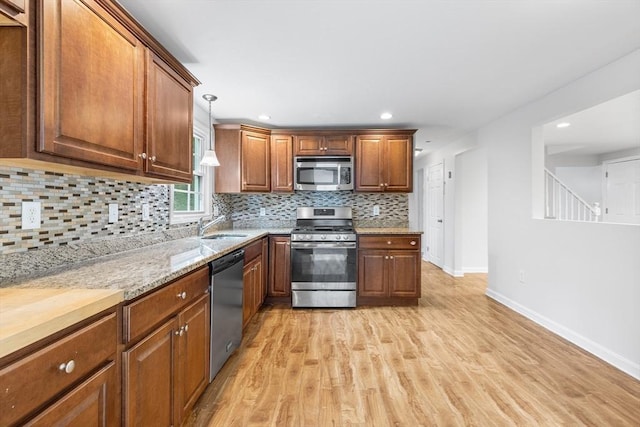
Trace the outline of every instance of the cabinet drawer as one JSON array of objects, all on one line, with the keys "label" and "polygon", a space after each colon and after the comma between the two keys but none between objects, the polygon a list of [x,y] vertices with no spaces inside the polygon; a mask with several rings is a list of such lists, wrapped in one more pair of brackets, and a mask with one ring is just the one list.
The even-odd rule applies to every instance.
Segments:
[{"label": "cabinet drawer", "polygon": [[360,236],[358,247],[360,249],[414,249],[419,250],[420,246],[420,235],[378,235],[374,236]]},{"label": "cabinet drawer", "polygon": [[245,264],[262,254],[262,239],[259,240],[245,247],[245,253],[244,260]]},{"label": "cabinet drawer", "polygon": [[[0,370],[0,425],[10,425],[26,416],[67,388],[88,375],[106,361],[115,357],[117,341],[117,323],[115,314],[110,314],[82,329],[73,333],[46,347]],[[64,363],[70,372],[66,372]]]},{"label": "cabinet drawer", "polygon": [[209,270],[208,266],[195,271],[148,295],[124,307],[123,311],[124,337],[125,342],[135,340],[150,331],[155,326],[206,292],[209,285]]}]

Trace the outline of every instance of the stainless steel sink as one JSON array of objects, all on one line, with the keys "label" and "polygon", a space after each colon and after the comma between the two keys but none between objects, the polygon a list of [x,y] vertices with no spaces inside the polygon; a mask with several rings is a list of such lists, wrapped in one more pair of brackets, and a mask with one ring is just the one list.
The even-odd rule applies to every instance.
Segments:
[{"label": "stainless steel sink", "polygon": [[213,235],[204,236],[200,238],[210,240],[217,239],[231,239],[244,238],[248,236],[245,234],[211,234]]}]

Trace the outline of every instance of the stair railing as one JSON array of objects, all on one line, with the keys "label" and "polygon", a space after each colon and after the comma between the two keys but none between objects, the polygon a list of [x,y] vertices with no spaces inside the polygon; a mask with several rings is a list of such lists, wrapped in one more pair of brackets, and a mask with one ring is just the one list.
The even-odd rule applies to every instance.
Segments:
[{"label": "stair railing", "polygon": [[545,168],[545,218],[572,221],[586,221],[595,222],[600,221],[601,211],[599,203],[595,202],[592,206],[573,191],[556,176],[552,172]]}]

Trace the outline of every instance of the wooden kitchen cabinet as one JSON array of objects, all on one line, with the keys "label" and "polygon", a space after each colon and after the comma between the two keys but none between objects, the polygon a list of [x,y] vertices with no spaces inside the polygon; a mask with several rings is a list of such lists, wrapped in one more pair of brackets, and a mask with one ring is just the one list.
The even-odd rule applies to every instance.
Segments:
[{"label": "wooden kitchen cabinet", "polygon": [[314,135],[298,134],[294,136],[294,155],[299,156],[337,155],[342,155],[349,156],[353,155],[353,135],[345,135],[328,133],[324,135],[320,134]]},{"label": "wooden kitchen cabinet", "polygon": [[293,192],[293,136],[288,134],[273,134],[271,137],[271,192]]},{"label": "wooden kitchen cabinet", "polygon": [[273,235],[269,237],[269,277],[267,293],[267,297],[274,299],[281,299],[290,303],[291,291],[291,273],[290,250],[290,236],[279,236]]},{"label": "wooden kitchen cabinet", "polygon": [[269,130],[244,125],[214,124],[215,134],[215,150],[221,166],[215,168],[215,193],[269,192],[271,187],[271,164],[270,157],[271,147]]},{"label": "wooden kitchen cabinet", "polygon": [[1,21],[4,25],[8,20],[3,19],[3,14],[8,17],[15,19],[26,25],[26,13],[27,0],[0,0],[0,23]]},{"label": "wooden kitchen cabinet", "polygon": [[128,426],[149,425],[179,425],[208,384],[209,368],[210,318],[209,271],[207,266],[180,278],[162,288],[140,298],[123,308],[125,331],[124,335],[126,349],[123,353],[123,423]]},{"label": "wooden kitchen cabinet", "polygon": [[258,311],[262,305],[265,297],[265,272],[266,268],[265,261],[265,247],[266,239],[262,239],[251,244],[245,248],[245,262],[243,272],[243,328],[248,324],[251,319]]},{"label": "wooden kitchen cabinet", "polygon": [[120,387],[118,371],[119,364],[117,348],[118,340],[118,316],[114,309],[71,328],[69,333],[62,332],[54,341],[36,349],[0,369],[0,381],[2,392],[0,403],[0,425],[7,426],[18,425],[56,425],[117,426],[120,422],[120,404],[119,397]]},{"label": "wooden kitchen cabinet", "polygon": [[193,168],[192,161],[193,97],[193,89],[191,85],[159,57],[147,50],[147,67],[146,96],[147,114],[144,165],[146,174],[184,182],[191,182]]},{"label": "wooden kitchen cabinet", "polygon": [[358,263],[358,304],[416,304],[421,295],[421,278],[420,235],[391,235],[359,236]]},{"label": "wooden kitchen cabinet", "polygon": [[124,11],[118,3],[110,0],[72,0],[42,1],[27,2],[29,22],[38,22],[37,28],[21,28],[19,32],[2,30],[3,58],[0,62],[0,74],[10,82],[9,101],[0,106],[0,124],[1,134],[0,163],[63,172],[97,175],[128,178],[135,177],[142,182],[191,182],[192,166],[192,88],[199,83],[193,76]]},{"label": "wooden kitchen cabinet", "polygon": [[356,140],[355,169],[356,171],[355,190],[366,192],[411,192],[413,181],[413,143],[411,134],[402,135],[357,135]]}]

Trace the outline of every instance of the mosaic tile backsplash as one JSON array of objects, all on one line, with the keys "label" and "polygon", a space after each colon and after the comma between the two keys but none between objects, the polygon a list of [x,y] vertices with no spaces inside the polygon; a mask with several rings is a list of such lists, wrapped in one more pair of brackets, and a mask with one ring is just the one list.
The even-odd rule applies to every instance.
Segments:
[{"label": "mosaic tile backsplash", "polygon": [[[0,285],[4,278],[35,274],[47,269],[160,242],[195,235],[195,223],[171,225],[169,218],[169,187],[165,185],[150,185],[117,180],[18,168],[1,167],[0,172]],[[239,228],[283,228],[294,227],[297,206],[352,206],[354,213],[354,222],[361,227],[408,227],[408,194],[371,194],[347,192],[299,192],[291,194],[213,194],[212,204],[229,220],[220,226]],[[28,201],[41,202],[41,225],[40,229],[22,230],[21,223],[22,203]],[[119,217],[116,223],[108,223],[108,207],[109,203],[118,203]],[[142,221],[142,206],[145,202],[149,205],[150,220]],[[371,215],[375,204],[380,208],[380,216]],[[265,216],[260,216],[260,208],[265,208]]]}]

